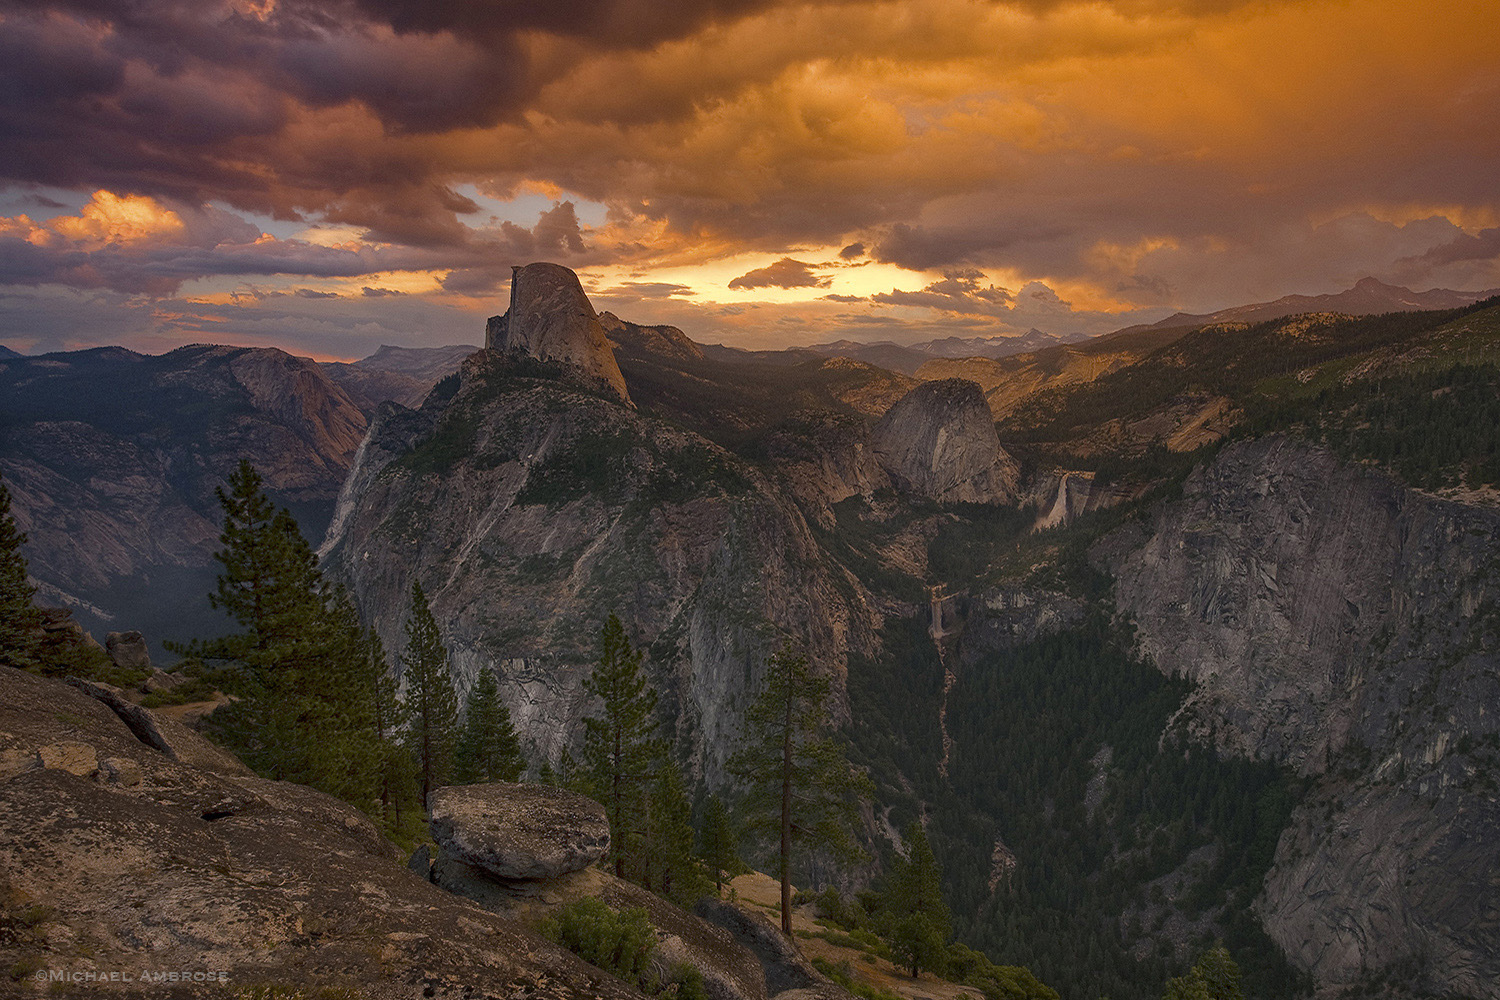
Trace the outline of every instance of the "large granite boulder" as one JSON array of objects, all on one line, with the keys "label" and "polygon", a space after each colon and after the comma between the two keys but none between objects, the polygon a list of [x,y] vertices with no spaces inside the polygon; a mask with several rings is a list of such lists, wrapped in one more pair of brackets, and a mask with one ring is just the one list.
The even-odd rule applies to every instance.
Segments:
[{"label": "large granite boulder", "polygon": [[622,402],[633,405],[606,333],[574,271],[554,263],[535,263],[513,268],[510,308],[504,316],[492,318],[487,324],[486,345],[487,349],[523,353],[543,360],[564,362],[575,366],[599,381]]},{"label": "large granite boulder", "polygon": [[559,788],[528,784],[493,783],[435,789],[429,800],[431,830],[443,853],[506,881],[554,879],[594,863],[607,852],[610,842],[610,830],[603,806],[585,797]]},{"label": "large granite boulder", "polygon": [[111,632],[106,635],[105,648],[110,659],[115,666],[122,669],[150,669],[152,666],[148,647],[141,632],[132,630],[123,632]]},{"label": "large granite boulder", "polygon": [[920,384],[891,407],[872,430],[871,444],[878,461],[896,483],[907,492],[941,502],[1003,503],[1016,499],[1020,466],[1000,445],[992,415],[978,384],[962,379],[944,379]]}]

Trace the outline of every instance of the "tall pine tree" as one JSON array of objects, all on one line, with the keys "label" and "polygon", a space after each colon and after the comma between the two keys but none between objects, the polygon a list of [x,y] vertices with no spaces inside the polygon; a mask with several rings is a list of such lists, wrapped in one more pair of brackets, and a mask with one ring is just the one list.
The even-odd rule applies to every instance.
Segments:
[{"label": "tall pine tree", "polygon": [[517,782],[526,768],[526,760],[506,706],[500,698],[494,672],[482,668],[467,701],[465,720],[457,738],[455,750],[454,781],[459,784],[502,781]]},{"label": "tall pine tree", "polygon": [[34,604],[35,589],[28,582],[27,562],[20,549],[28,538],[17,527],[11,512],[11,497],[4,483],[0,478],[0,665],[21,668],[36,667],[40,638],[41,617]]},{"label": "tall pine tree", "polygon": [[681,770],[675,761],[668,760],[659,765],[650,789],[643,883],[645,887],[672,901],[689,908],[708,892],[709,880],[703,864],[694,852],[694,832],[691,820],[692,807],[687,797]]},{"label": "tall pine tree", "polygon": [[715,795],[709,798],[705,810],[701,855],[707,866],[717,894],[721,892],[726,878],[732,878],[746,870],[739,856],[739,839],[729,811],[722,799]]},{"label": "tall pine tree", "polygon": [[764,689],[747,712],[740,746],[729,762],[729,770],[746,785],[746,808],[751,828],[774,835],[778,843],[778,875],[781,885],[781,922],[784,935],[791,936],[791,866],[794,847],[825,848],[847,857],[859,854],[849,835],[856,818],[858,795],[868,793],[869,781],[851,767],[840,745],[826,732],[829,680],[812,674],[807,659],[787,645],[768,660]]},{"label": "tall pine tree", "polygon": [[584,761],[592,789],[605,806],[611,829],[611,849],[617,877],[626,877],[627,867],[639,865],[643,846],[647,785],[665,749],[655,735],[657,726],[653,716],[657,699],[641,668],[643,653],[632,648],[619,617],[611,612],[602,630],[600,655],[594,673],[583,682],[586,693],[602,702],[600,714],[585,719]]},{"label": "tall pine tree", "polygon": [[894,871],[886,903],[897,920],[891,943],[893,956],[899,964],[908,967],[914,979],[923,968],[941,974],[945,963],[947,939],[951,931],[951,914],[941,892],[941,872],[921,824],[914,820],[905,831],[907,855]]},{"label": "tall pine tree", "polygon": [[406,739],[417,767],[421,804],[427,809],[431,791],[447,782],[451,774],[454,737],[457,724],[457,698],[452,684],[447,653],[426,596],[419,583],[413,581],[410,613],[406,625],[406,649],[401,658],[405,673],[406,691],[404,710]]}]

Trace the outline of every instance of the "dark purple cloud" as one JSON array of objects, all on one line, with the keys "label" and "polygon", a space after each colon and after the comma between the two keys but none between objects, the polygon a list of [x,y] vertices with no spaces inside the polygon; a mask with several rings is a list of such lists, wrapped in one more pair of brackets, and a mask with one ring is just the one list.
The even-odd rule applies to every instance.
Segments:
[{"label": "dark purple cloud", "polygon": [[1460,233],[1450,242],[1431,248],[1416,259],[1429,266],[1439,266],[1464,261],[1484,261],[1500,258],[1500,228],[1481,229],[1476,235]]}]

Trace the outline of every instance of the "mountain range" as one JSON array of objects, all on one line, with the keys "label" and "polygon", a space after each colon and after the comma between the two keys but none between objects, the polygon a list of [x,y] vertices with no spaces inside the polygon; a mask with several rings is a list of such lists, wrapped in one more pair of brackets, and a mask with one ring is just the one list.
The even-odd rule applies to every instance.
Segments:
[{"label": "mountain range", "polygon": [[[1492,554],[1500,518],[1500,300],[1352,316],[1318,312],[1161,325],[1004,357],[928,358],[910,374],[831,351],[741,352],[595,311],[565,267],[528,265],[509,311],[486,324],[486,349],[383,350],[364,362],[330,367],[265,349],[190,347],[154,358],[115,349],[0,360],[0,459],[46,596],[111,615],[110,626],[199,629],[186,595],[207,593],[216,538],[215,487],[244,454],[322,545],[323,564],[393,651],[400,651],[412,582],[428,593],[461,693],[490,670],[535,761],[575,751],[603,619],[617,612],[646,658],[664,732],[701,791],[728,789],[725,763],[772,652],[791,639],[832,683],[835,718],[876,789],[863,825],[872,860],[843,876],[846,889],[866,883],[894,858],[897,828],[922,819],[942,861],[957,935],[1001,961],[1029,967],[1067,997],[1153,1000],[1205,942],[1225,940],[1257,999],[1321,994],[1500,998],[1500,805],[1492,775],[1500,759],[1500,566]],[[1359,283],[1360,302],[1389,302],[1388,287]]]}]

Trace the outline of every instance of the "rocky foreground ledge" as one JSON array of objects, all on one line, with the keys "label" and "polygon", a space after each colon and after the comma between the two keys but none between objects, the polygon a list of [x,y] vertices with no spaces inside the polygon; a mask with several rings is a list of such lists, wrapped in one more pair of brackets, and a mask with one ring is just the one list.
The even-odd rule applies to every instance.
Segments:
[{"label": "rocky foreground ledge", "polygon": [[172,754],[148,744],[102,701],[66,684],[0,668],[0,996],[227,997],[255,986],[342,986],[368,998],[627,998],[639,994],[520,925],[462,901],[406,869],[401,855],[360,812],[333,798],[301,786],[257,778],[184,727],[163,727]]},{"label": "rocky foreground ledge", "polygon": [[362,813],[330,796],[298,785],[261,779],[195,732],[124,700],[105,685],[72,685],[0,668],[0,996],[227,997],[266,995],[266,988],[342,988],[352,1000],[524,998],[535,1000],[642,998],[643,994],[529,930],[539,919],[572,900],[592,895],[615,907],[643,906],[657,929],[659,960],[697,966],[714,1000],[849,1000],[849,995],[819,975],[761,917],[729,904],[710,904],[696,917],[592,865],[608,846],[608,828],[597,805],[566,792],[524,785],[489,785],[441,790],[433,822],[440,848],[436,862],[405,858]]}]

